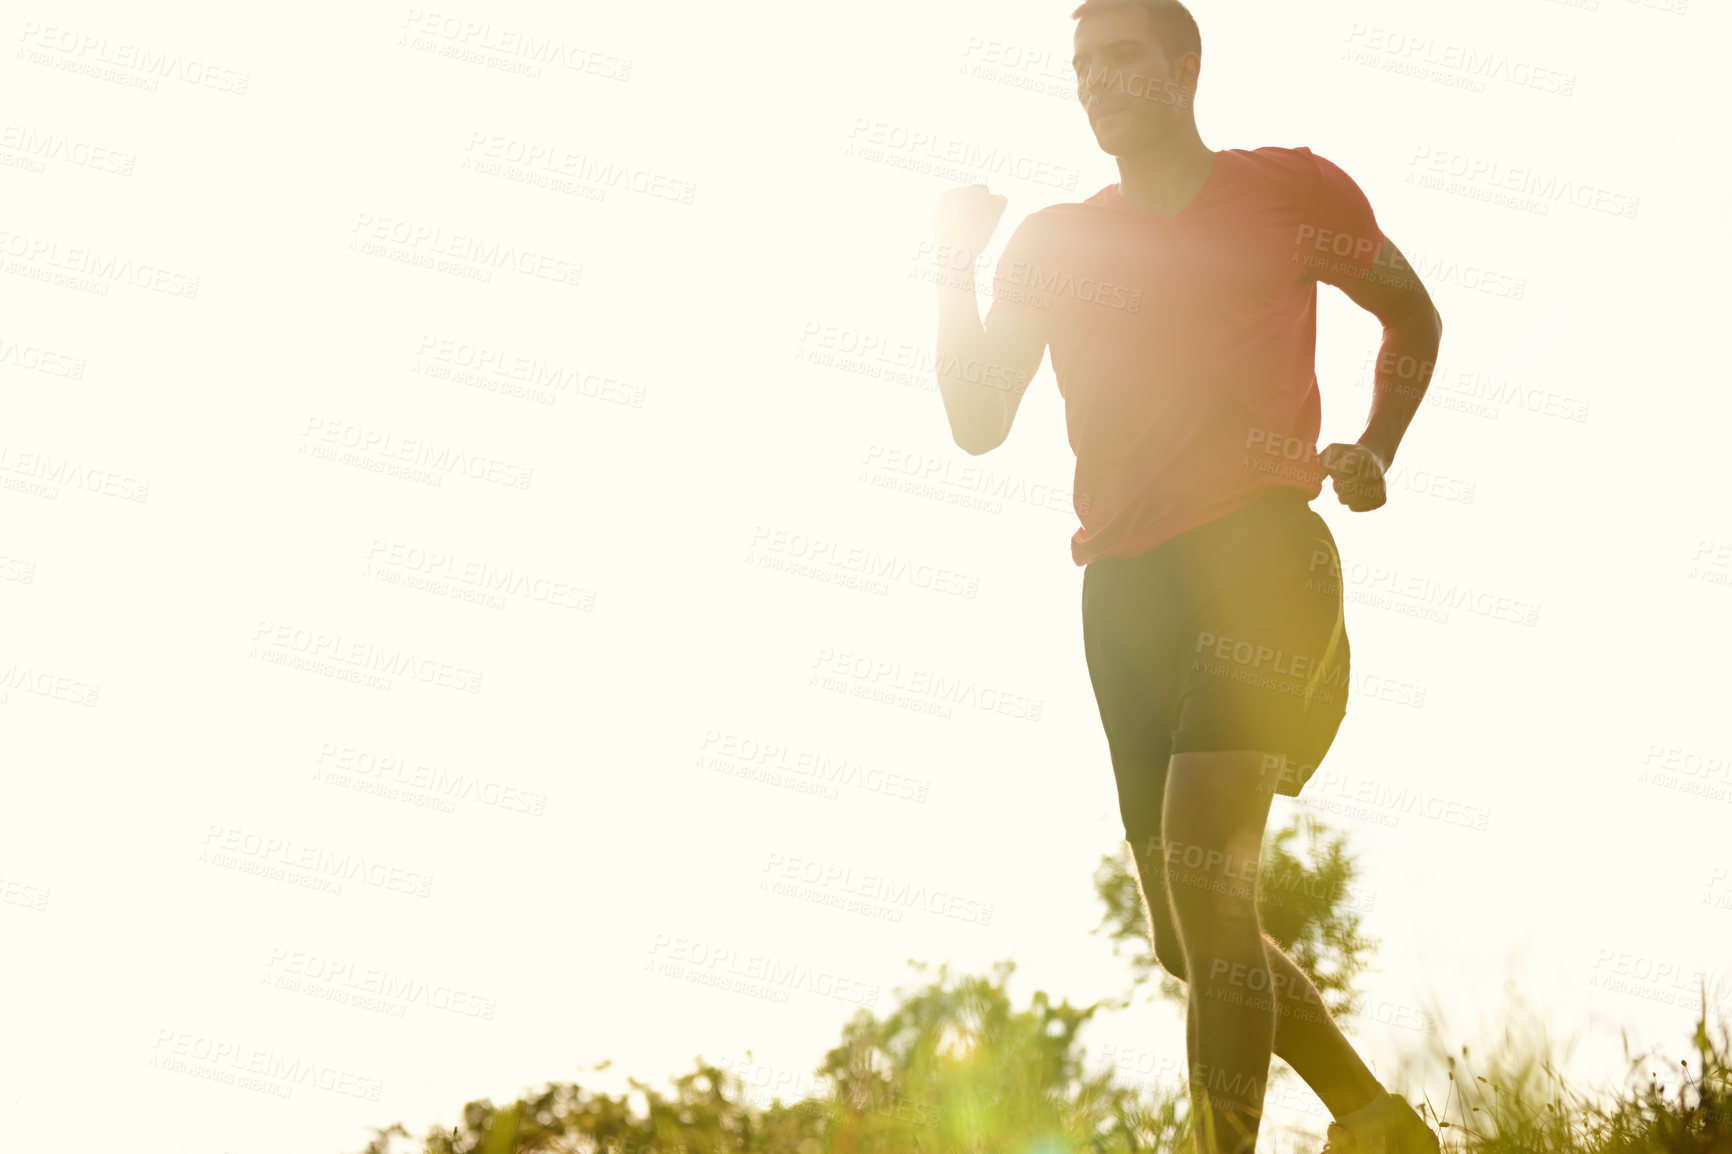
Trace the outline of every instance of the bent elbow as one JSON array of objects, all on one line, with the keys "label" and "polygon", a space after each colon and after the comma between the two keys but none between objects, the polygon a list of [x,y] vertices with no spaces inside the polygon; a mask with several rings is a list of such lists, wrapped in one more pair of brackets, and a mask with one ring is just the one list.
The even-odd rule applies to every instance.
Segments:
[{"label": "bent elbow", "polygon": [[1423,338],[1435,343],[1441,340],[1443,329],[1441,315],[1432,301],[1428,299],[1421,302],[1414,302],[1407,308],[1384,322],[1385,331],[1389,333],[1400,333],[1410,338]]},{"label": "bent elbow", "polygon": [[1002,443],[1002,438],[993,439],[973,438],[967,438],[958,435],[954,440],[958,447],[971,456],[978,456],[987,453]]}]

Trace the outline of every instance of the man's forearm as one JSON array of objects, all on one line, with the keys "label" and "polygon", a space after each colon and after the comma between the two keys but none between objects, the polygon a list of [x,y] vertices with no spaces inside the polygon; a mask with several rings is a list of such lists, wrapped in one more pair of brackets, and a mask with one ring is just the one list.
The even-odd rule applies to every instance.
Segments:
[{"label": "man's forearm", "polygon": [[987,372],[980,353],[985,343],[985,331],[979,313],[972,263],[966,268],[945,270],[938,283],[938,323],[935,375],[955,441],[960,445],[988,445],[1000,431],[1004,410],[1005,384],[1000,375]]},{"label": "man's forearm", "polygon": [[1387,467],[1393,460],[1396,450],[1423,398],[1434,370],[1441,341],[1441,323],[1433,316],[1386,325],[1377,360],[1371,409],[1365,430],[1357,442],[1375,452]]}]

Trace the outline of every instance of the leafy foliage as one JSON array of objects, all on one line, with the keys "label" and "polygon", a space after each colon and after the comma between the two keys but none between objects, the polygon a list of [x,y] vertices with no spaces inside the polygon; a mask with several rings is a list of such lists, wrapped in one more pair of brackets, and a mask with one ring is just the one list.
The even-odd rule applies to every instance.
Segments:
[{"label": "leafy foliage", "polygon": [[[1079,1034],[1100,1010],[1128,1004],[1114,998],[1076,1008],[1037,989],[1026,1008],[1013,1007],[1006,987],[1015,963],[1000,960],[987,975],[957,977],[943,963],[924,985],[896,990],[897,1004],[881,1017],[860,1009],[814,1071],[816,1092],[794,1103],[754,1101],[739,1076],[699,1058],[666,1092],[629,1077],[630,1092],[618,1097],[570,1082],[549,1084],[502,1107],[485,1099],[466,1103],[456,1127],[433,1126],[417,1144],[401,1123],[379,1129],[361,1154],[1177,1154],[1191,1151],[1190,1107],[1181,1089],[1115,1086],[1110,1073],[1087,1075]],[[1652,1072],[1658,1065],[1632,1062],[1630,1084],[1610,1094],[1582,1095],[1561,1084],[1550,1043],[1511,1040],[1475,1075],[1434,1037],[1432,1057],[1449,1078],[1439,1107],[1426,1097],[1423,1110],[1454,1154],[1732,1154],[1732,1046],[1726,1026],[1710,1035],[1705,991],[1694,1064],[1679,1063],[1672,1085]],[[1371,949],[1346,898],[1355,871],[1343,837],[1304,817],[1272,835],[1265,851],[1259,903],[1266,929],[1315,979],[1338,1012],[1353,1005],[1353,982]],[[1143,929],[1141,899],[1126,851],[1105,857],[1095,878],[1114,945],[1135,944],[1131,966],[1140,980],[1160,972]]]},{"label": "leafy foliage", "polygon": [[[1077,1032],[1108,1002],[1076,1007],[1036,990],[1027,1008],[1013,1008],[1005,988],[1015,963],[1001,960],[989,975],[955,978],[945,963],[921,989],[896,991],[901,1001],[882,1018],[862,1009],[845,1025],[841,1041],[816,1068],[821,1093],[793,1104],[754,1105],[737,1075],[697,1059],[694,1071],[674,1080],[671,1096],[629,1079],[648,1104],[647,1115],[633,1114],[627,1100],[566,1083],[553,1084],[503,1109],[485,1100],[467,1103],[459,1128],[429,1130],[420,1147],[422,1154],[501,1154],[544,1151],[571,1154],[1010,1154],[1124,1154],[1189,1149],[1185,1105],[1177,1100],[1141,1101],[1130,1091],[1112,1084],[1111,1073],[1086,1076]],[[399,1124],[377,1131],[363,1154],[397,1154],[409,1132]]]}]

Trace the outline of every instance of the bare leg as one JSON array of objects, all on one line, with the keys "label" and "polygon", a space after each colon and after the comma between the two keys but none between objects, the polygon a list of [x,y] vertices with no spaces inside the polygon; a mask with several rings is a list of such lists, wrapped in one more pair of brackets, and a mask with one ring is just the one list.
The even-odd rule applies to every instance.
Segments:
[{"label": "bare leg", "polygon": [[1289,1001],[1289,1044],[1297,1042],[1300,1074],[1317,1074],[1324,1090],[1346,1111],[1375,1097],[1379,1087],[1327,1016],[1314,988],[1280,951],[1270,949],[1260,925],[1255,897],[1262,839],[1275,784],[1260,751],[1177,753],[1170,760],[1163,805],[1162,835],[1167,895],[1187,973],[1187,1044],[1195,1115],[1202,1154],[1237,1154],[1254,1149],[1270,1058],[1276,1044],[1279,1000]]},{"label": "bare leg", "polygon": [[1162,829],[1170,904],[1187,969],[1187,1050],[1194,1115],[1201,1154],[1234,1154],[1254,1150],[1275,1031],[1276,1017],[1267,957],[1255,903],[1255,871],[1273,788],[1259,752],[1176,754],[1170,761],[1163,807]]},{"label": "bare leg", "polygon": [[[1382,1088],[1323,1005],[1321,996],[1308,976],[1265,933],[1264,945],[1277,994],[1274,1051],[1304,1079],[1337,1119],[1369,1103]],[[1166,971],[1183,981],[1188,976],[1167,893],[1167,880],[1162,846],[1158,841],[1145,845],[1131,844],[1155,954]]]}]

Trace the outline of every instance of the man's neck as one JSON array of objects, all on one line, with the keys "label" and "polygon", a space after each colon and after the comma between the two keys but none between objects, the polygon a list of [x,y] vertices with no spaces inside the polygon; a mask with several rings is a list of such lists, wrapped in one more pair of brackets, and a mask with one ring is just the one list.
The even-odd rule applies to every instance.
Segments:
[{"label": "man's neck", "polygon": [[1117,158],[1120,175],[1119,194],[1126,202],[1140,209],[1165,216],[1172,216],[1183,210],[1199,192],[1207,178],[1217,154],[1203,143],[1192,125],[1187,133],[1175,140],[1147,150]]}]

